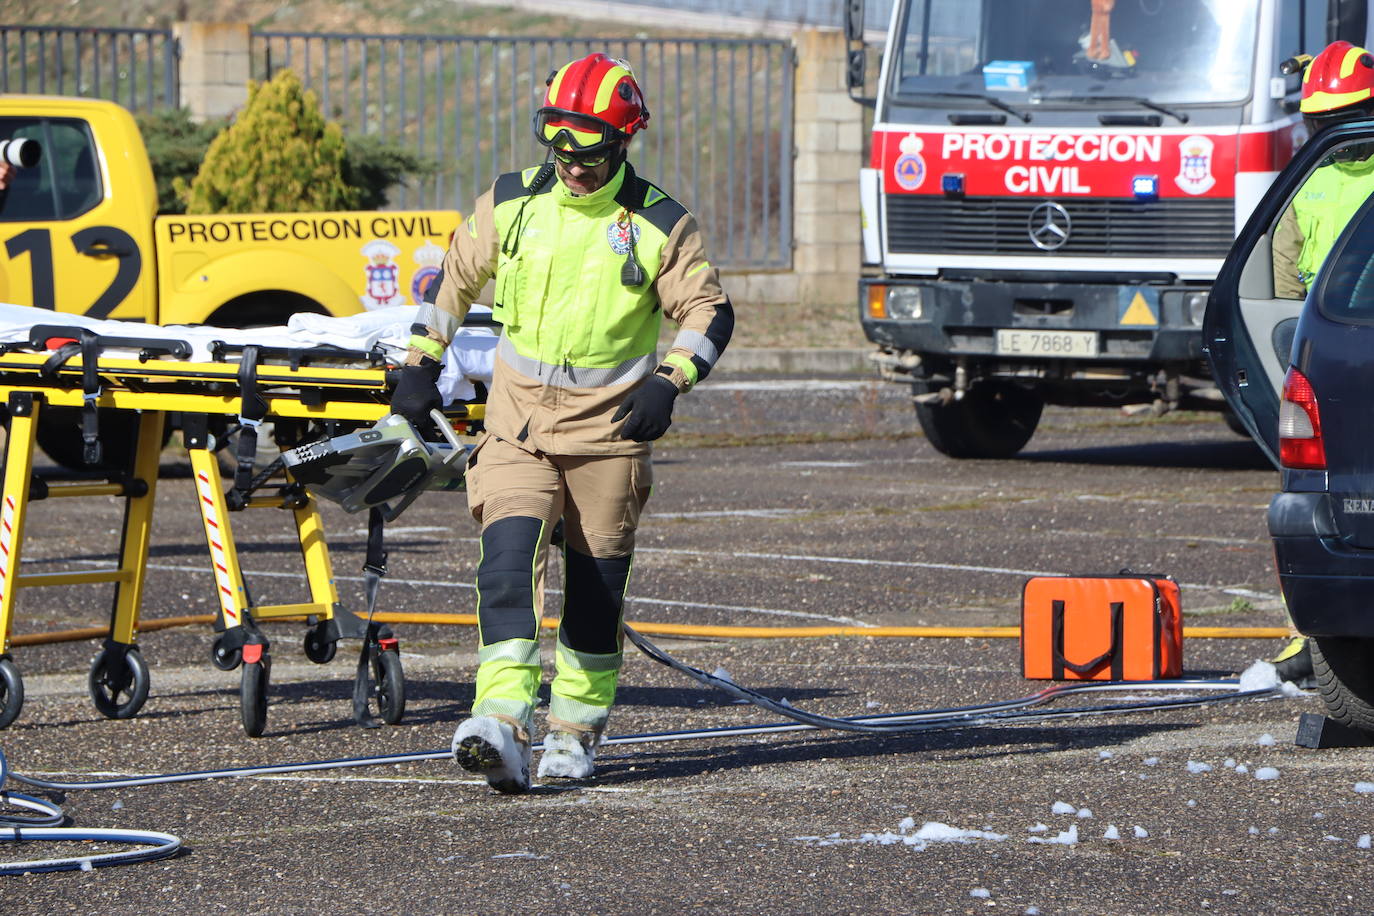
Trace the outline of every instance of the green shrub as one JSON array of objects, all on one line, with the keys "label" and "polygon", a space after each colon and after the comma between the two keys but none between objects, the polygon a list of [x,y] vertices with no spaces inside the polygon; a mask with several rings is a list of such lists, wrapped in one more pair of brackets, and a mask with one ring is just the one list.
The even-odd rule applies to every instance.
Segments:
[{"label": "green shrub", "polygon": [[227,119],[212,119],[200,124],[194,122],[188,108],[164,110],[138,115],[137,119],[151,163],[157,187],[158,214],[180,214],[185,212],[185,203],[178,195],[173,185],[175,180],[190,182],[198,172],[211,142],[229,123]]},{"label": "green shrub", "polygon": [[343,181],[345,142],[339,125],[325,120],[313,91],[305,90],[295,72],[285,68],[266,84],[249,83],[249,100],[232,124],[212,141],[199,172],[191,182],[174,178],[173,183],[189,214],[236,212],[285,212],[354,209],[359,194]]},{"label": "green shrub", "polygon": [[[195,178],[214,138],[230,124],[229,119],[212,119],[200,124],[193,120],[188,108],[162,110],[137,116],[156,181],[159,214],[183,214],[186,206],[174,187],[174,180],[189,183]],[[379,136],[346,134],[343,180],[357,195],[355,207],[362,210],[382,209],[388,203],[390,189],[411,177],[424,178],[437,172],[435,164]]]},{"label": "green shrub", "polygon": [[342,179],[357,193],[356,207],[363,210],[381,209],[387,205],[391,188],[406,181],[408,177],[425,178],[437,172],[437,165],[377,135],[347,135]]}]

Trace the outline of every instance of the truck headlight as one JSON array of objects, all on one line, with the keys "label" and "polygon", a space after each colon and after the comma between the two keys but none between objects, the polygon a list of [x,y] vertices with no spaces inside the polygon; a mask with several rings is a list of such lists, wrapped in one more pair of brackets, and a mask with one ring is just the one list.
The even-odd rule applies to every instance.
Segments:
[{"label": "truck headlight", "polygon": [[1208,291],[1186,293],[1183,298],[1183,313],[1186,319],[1194,326],[1198,327],[1202,326],[1207,304]]},{"label": "truck headlight", "polygon": [[888,288],[886,300],[886,309],[889,317],[894,319],[915,320],[922,318],[923,314],[923,308],[924,288],[913,286],[897,286]]}]

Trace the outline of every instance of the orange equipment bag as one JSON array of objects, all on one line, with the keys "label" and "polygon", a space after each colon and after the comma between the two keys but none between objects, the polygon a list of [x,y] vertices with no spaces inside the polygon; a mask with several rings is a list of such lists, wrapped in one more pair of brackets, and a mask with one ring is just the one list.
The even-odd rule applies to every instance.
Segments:
[{"label": "orange equipment bag", "polygon": [[1023,591],[1021,633],[1023,676],[1032,679],[1075,680],[1152,680],[1182,676],[1182,627],[1179,585],[1170,578],[1124,572],[1120,575],[1091,577],[1045,576],[1027,579]]}]

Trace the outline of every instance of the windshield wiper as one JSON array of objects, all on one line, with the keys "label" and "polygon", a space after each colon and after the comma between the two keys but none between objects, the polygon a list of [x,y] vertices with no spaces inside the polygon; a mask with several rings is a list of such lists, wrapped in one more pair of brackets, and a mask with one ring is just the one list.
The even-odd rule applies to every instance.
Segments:
[{"label": "windshield wiper", "polygon": [[947,91],[924,91],[919,94],[950,98],[964,98],[980,100],[1013,116],[1018,118],[1024,123],[1030,122],[1032,116],[1015,108],[995,96],[979,93],[970,93]]},{"label": "windshield wiper", "polygon": [[1086,103],[1093,102],[1120,103],[1131,103],[1152,110],[1171,117],[1183,124],[1187,124],[1191,116],[1186,112],[1177,110],[1157,103],[1145,97],[1121,95],[1066,95],[1062,96],[1045,96],[1040,99],[1044,102],[1055,102],[1062,101]]}]

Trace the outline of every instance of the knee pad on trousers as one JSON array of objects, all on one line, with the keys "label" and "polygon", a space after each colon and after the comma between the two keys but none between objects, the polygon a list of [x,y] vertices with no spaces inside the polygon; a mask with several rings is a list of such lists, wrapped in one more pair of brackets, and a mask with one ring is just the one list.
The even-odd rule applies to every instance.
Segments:
[{"label": "knee pad on trousers", "polygon": [[627,555],[633,552],[636,531],[632,528],[627,530],[611,532],[599,532],[586,529],[580,526],[568,526],[566,533],[566,544],[587,556],[606,556]]},{"label": "knee pad on trousers", "polygon": [[620,651],[619,628],[624,598],[631,566],[631,557],[600,558],[588,556],[568,547],[565,551],[565,600],[559,634],[560,641],[570,649],[591,654],[610,654]]},{"label": "knee pad on trousers", "polygon": [[540,518],[510,517],[493,522],[484,529],[481,536],[482,553],[477,575],[478,611],[482,645],[488,645],[510,639],[537,639],[538,625],[534,610],[535,559],[544,523]]}]

